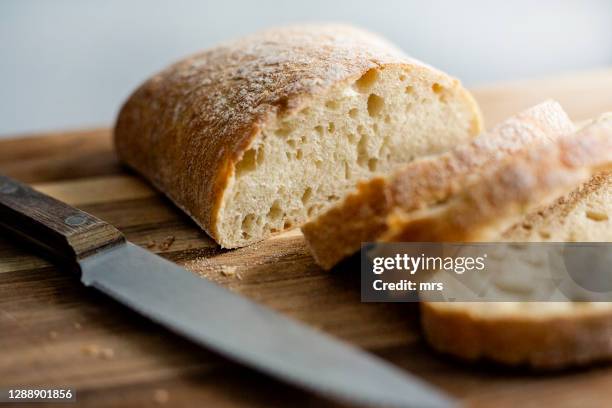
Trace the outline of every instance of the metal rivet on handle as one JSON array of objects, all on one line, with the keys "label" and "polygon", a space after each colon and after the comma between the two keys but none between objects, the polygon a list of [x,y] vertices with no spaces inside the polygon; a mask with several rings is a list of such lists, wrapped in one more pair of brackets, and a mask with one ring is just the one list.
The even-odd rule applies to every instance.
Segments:
[{"label": "metal rivet on handle", "polygon": [[64,223],[70,226],[79,226],[85,224],[87,220],[86,218],[80,215],[74,215],[67,217],[64,221]]},{"label": "metal rivet on handle", "polygon": [[10,194],[15,193],[18,189],[17,185],[7,182],[3,182],[5,183],[0,182],[0,193],[6,194]]}]

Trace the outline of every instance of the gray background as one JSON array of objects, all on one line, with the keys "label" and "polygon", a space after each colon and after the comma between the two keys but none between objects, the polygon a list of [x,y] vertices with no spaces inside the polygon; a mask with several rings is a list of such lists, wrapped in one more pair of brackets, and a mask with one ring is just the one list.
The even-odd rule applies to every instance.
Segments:
[{"label": "gray background", "polygon": [[382,33],[414,56],[451,73],[470,85],[500,80],[545,76],[550,74],[612,65],[612,0],[519,0],[505,1],[463,0],[398,1],[386,0],[239,0],[201,1],[113,0],[109,1],[63,0],[50,1],[0,0],[0,137],[38,131],[110,125],[123,99],[146,77],[178,58],[226,39],[272,25],[308,21],[338,21],[351,22]]}]

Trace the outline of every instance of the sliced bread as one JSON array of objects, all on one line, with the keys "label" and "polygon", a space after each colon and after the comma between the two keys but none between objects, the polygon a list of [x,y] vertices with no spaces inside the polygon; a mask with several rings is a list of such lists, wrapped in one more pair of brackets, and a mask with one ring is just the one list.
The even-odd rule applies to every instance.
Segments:
[{"label": "sliced bread", "polygon": [[574,133],[564,135],[554,142],[538,144],[491,165],[480,173],[471,175],[460,190],[438,204],[408,212],[398,205],[387,218],[387,230],[379,237],[379,241],[452,242],[468,242],[498,240],[503,231],[514,225],[531,211],[548,204],[586,183],[596,173],[612,169],[612,117],[603,118],[599,121],[589,125]]},{"label": "sliced bread", "polygon": [[388,216],[398,208],[407,213],[421,209],[425,210],[443,201],[462,188],[470,177],[490,165],[518,152],[528,150],[534,144],[557,140],[560,136],[574,132],[575,127],[559,104],[553,101],[546,101],[512,117],[468,143],[456,147],[444,154],[418,159],[387,177],[377,177],[359,184],[357,190],[349,195],[342,201],[303,226],[302,230],[315,260],[325,269],[329,269],[346,257],[358,251],[362,242],[379,240],[382,235],[388,232]]},{"label": "sliced bread", "polygon": [[475,101],[456,79],[409,57],[375,34],[348,26],[325,24],[272,29],[224,44],[176,63],[151,78],[132,94],[121,110],[115,128],[115,143],[120,159],[143,175],[186,212],[223,247],[232,248],[251,244],[272,234],[301,224],[344,196],[360,180],[387,173],[398,166],[421,156],[440,153],[477,135],[481,129],[481,118]]},{"label": "sliced bread", "polygon": [[[470,302],[425,302],[421,303],[422,323],[426,339],[437,350],[467,360],[486,359],[510,365],[527,365],[538,368],[552,369],[612,359],[612,304],[603,302],[572,302],[578,299],[567,299],[571,302],[491,302],[486,303]],[[547,207],[537,208],[497,238],[502,241],[551,241],[612,242],[612,223],[609,216],[612,212],[612,173],[604,172],[594,176],[586,183]],[[604,115],[594,123],[587,126],[579,134],[586,136],[585,145],[595,134],[606,135],[612,141],[612,116]],[[602,152],[599,157],[606,154],[612,157],[612,144],[599,146]]]}]

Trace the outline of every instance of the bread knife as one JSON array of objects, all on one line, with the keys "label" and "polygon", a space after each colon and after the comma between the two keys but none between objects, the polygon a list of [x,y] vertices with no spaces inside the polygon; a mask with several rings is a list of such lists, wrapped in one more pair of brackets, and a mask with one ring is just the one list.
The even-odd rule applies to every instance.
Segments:
[{"label": "bread knife", "polygon": [[326,397],[362,406],[411,407],[446,407],[455,405],[451,399],[426,383],[374,356],[238,295],[171,262],[127,241],[121,232],[109,224],[91,215],[45,195],[8,177],[0,175],[0,226],[35,244],[46,253],[79,271],[82,283],[98,290],[155,322],[202,346],[209,348],[228,358],[278,379]]}]

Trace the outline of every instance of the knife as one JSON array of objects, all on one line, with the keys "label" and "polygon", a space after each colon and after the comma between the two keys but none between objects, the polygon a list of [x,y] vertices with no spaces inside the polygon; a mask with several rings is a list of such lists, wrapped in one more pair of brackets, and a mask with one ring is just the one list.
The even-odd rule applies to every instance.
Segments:
[{"label": "knife", "polygon": [[374,356],[308,327],[236,294],[173,263],[127,241],[121,232],[109,224],[91,215],[45,195],[8,177],[0,175],[0,226],[34,243],[45,252],[80,272],[82,283],[95,288],[150,319],[202,346],[209,348],[226,357],[283,381],[324,396],[355,404],[395,407],[446,407],[454,405],[451,399],[422,381]]}]

